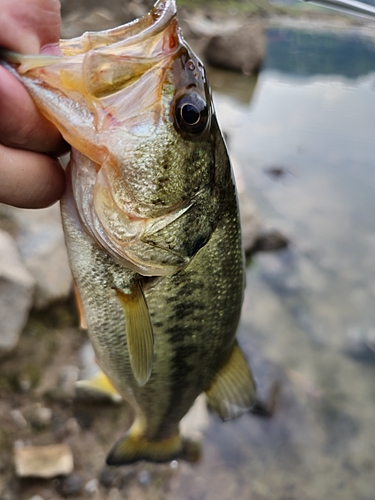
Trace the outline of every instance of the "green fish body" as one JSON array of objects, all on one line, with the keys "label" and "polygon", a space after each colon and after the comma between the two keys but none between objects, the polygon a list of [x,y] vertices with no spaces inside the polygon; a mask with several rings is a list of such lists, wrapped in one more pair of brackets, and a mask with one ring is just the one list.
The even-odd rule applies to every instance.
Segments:
[{"label": "green fish body", "polygon": [[235,338],[242,303],[244,286],[244,267],[236,190],[226,148],[217,123],[203,66],[182,38],[177,22],[174,0],[157,3],[147,16],[127,25],[104,32],[88,33],[77,39],[60,41],[58,56],[25,56],[5,54],[40,109],[59,129],[72,148],[71,160],[67,170],[67,190],[61,202],[62,218],[72,272],[96,357],[110,387],[130,403],[135,411],[135,422],[106,458],[109,465],[120,465],[140,460],[167,461],[179,456],[187,445],[179,435],[179,422],[202,392],[206,392],[208,405],[224,420],[236,417],[249,409],[254,401],[254,380]]}]

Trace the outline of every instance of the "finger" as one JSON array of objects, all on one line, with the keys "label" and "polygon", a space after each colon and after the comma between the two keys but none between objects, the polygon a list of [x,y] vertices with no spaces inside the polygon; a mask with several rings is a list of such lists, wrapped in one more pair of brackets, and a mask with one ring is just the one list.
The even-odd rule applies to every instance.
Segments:
[{"label": "finger", "polygon": [[0,46],[8,48],[12,50],[27,54],[38,54],[43,45],[58,42],[60,30],[60,0],[31,0],[19,2],[12,0],[2,0],[1,5],[0,28]]},{"label": "finger", "polygon": [[65,142],[55,127],[39,112],[27,91],[19,81],[4,68],[0,66],[0,142],[9,147],[19,148],[53,154],[51,155],[58,156],[66,152],[69,146]]},{"label": "finger", "polygon": [[0,145],[0,202],[22,208],[44,208],[56,202],[62,196],[65,186],[65,174],[59,162],[52,158],[42,154],[16,149],[10,148]]}]

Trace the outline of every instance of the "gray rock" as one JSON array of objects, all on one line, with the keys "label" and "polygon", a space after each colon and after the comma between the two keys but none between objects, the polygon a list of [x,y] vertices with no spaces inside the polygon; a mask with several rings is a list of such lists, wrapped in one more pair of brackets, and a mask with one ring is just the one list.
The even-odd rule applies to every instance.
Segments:
[{"label": "gray rock", "polygon": [[99,484],[98,480],[95,478],[87,482],[84,488],[86,493],[90,496],[92,496],[96,493],[98,492],[98,488]]},{"label": "gray rock", "polygon": [[58,488],[60,493],[64,496],[70,496],[77,495],[82,492],[84,486],[84,482],[81,476],[77,472],[69,475],[61,480]]},{"label": "gray rock", "polygon": [[213,36],[207,44],[204,55],[207,62],[212,66],[240,72],[247,74],[255,73],[259,70],[265,55],[265,43],[264,22],[258,18],[256,19],[248,20],[241,28]]},{"label": "gray rock", "polygon": [[20,334],[27,320],[32,303],[35,281],[22,261],[17,248],[11,236],[0,229],[0,253],[1,257],[0,262],[0,350],[7,351],[11,350],[16,346]]},{"label": "gray rock", "polygon": [[[26,210],[13,207],[6,207],[6,215],[13,225],[13,232],[20,254],[36,283],[34,305],[38,308],[42,308],[57,300],[65,299],[71,291],[72,281],[61,222],[59,205],[55,204],[51,207],[40,210]],[[0,212],[4,213],[4,206]]]},{"label": "gray rock", "polygon": [[14,459],[16,474],[20,477],[31,477],[50,478],[61,475],[67,475],[72,473],[73,469],[73,457],[72,452],[69,446],[65,444],[41,446],[30,446],[16,447],[14,451]]},{"label": "gray rock", "polygon": [[44,407],[39,403],[37,403],[32,407],[29,419],[32,426],[37,429],[42,429],[48,427],[51,423],[53,412],[51,408]]}]

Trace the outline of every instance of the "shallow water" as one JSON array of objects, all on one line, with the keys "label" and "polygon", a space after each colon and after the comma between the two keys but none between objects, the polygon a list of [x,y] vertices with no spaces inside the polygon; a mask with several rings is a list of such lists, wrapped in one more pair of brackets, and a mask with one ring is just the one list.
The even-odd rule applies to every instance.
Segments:
[{"label": "shallow water", "polygon": [[[375,40],[359,30],[354,32],[295,31],[284,28],[271,28],[269,32],[269,56],[253,93],[252,80],[237,76],[231,85],[227,76],[216,72],[211,74],[219,122],[229,138],[230,151],[235,163],[239,165],[249,193],[255,202],[264,226],[283,231],[292,241],[290,248],[281,252],[257,255],[247,273],[247,287],[241,327],[241,340],[248,353],[254,348],[280,368],[281,392],[275,415],[269,420],[251,415],[226,424],[211,422],[203,460],[195,474],[198,478],[189,498],[291,499],[373,499],[375,488],[375,306]],[[184,490],[182,481],[178,490]]]}]

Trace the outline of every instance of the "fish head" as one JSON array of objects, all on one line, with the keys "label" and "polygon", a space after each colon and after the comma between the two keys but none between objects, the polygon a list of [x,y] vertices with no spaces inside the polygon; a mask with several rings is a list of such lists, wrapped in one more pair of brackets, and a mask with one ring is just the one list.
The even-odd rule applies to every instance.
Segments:
[{"label": "fish head", "polygon": [[[143,275],[160,276],[174,273],[188,265],[191,259],[208,240],[215,228],[217,216],[218,155],[226,158],[226,151],[215,119],[211,96],[203,64],[184,40],[177,21],[175,0],[158,1],[151,12],[137,21],[112,30],[85,34],[75,39],[61,41],[58,48],[53,48],[54,53],[60,51],[60,55],[24,61],[18,71],[41,89],[31,92],[40,108],[56,125],[75,150],[71,164],[72,194],[83,227],[114,259]],[[230,164],[224,158],[225,168]]]}]

